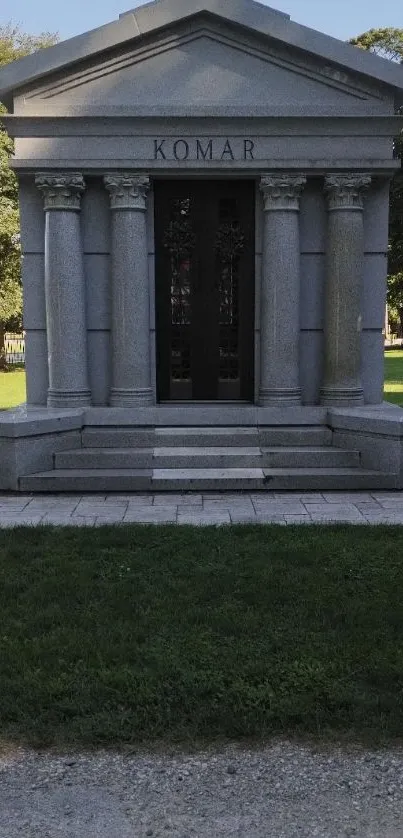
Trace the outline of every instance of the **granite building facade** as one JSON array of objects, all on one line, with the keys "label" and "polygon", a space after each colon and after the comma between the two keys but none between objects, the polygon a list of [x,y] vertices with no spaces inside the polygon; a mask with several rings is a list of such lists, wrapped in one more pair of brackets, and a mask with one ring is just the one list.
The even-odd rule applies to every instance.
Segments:
[{"label": "granite building facade", "polygon": [[[0,454],[12,464],[3,468],[5,488],[35,487],[31,476],[43,470],[60,447],[82,448],[87,428],[132,429],[227,427],[257,429],[321,426],[332,434],[333,447],[358,446],[362,463],[397,485],[400,479],[400,411],[383,405],[383,335],[387,261],[389,184],[398,164],[393,158],[393,138],[402,128],[395,112],[403,100],[403,68],[292,22],[287,15],[249,0],[159,0],[121,15],[120,20],[10,65],[0,72],[0,97],[11,113],[3,120],[15,143],[14,167],[20,184],[27,381],[27,408],[1,419]],[[25,439],[28,451],[35,449],[27,429],[32,426],[38,455],[16,457],[17,439]],[[386,425],[374,447],[369,443],[381,418]],[[396,435],[393,457],[384,438]]]}]

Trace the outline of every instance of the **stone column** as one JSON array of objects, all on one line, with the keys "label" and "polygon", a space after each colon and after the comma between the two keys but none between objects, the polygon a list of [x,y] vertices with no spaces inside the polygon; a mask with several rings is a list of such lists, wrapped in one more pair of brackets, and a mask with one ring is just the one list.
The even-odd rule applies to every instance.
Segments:
[{"label": "stone column", "polygon": [[306,177],[287,174],[262,175],[260,187],[264,197],[264,230],[261,305],[261,361],[259,402],[262,406],[275,405],[292,405],[301,403],[301,395],[299,367],[300,315],[300,247],[299,224],[299,199],[306,182]]},{"label": "stone column", "polygon": [[49,376],[48,406],[65,408],[90,405],[91,397],[88,381],[85,286],[80,223],[80,211],[81,195],[85,188],[84,179],[80,173],[37,173],[35,181],[44,198],[45,220],[45,290]]},{"label": "stone column", "polygon": [[112,217],[112,359],[112,386],[110,400],[111,406],[120,407],[148,406],[154,402],[151,380],[149,290],[146,215],[146,198],[149,187],[149,177],[127,174],[109,174],[104,177],[105,186],[110,194]]},{"label": "stone column", "polygon": [[325,371],[321,397],[322,404],[332,406],[351,406],[363,404],[364,399],[361,378],[361,289],[364,259],[363,194],[371,183],[371,176],[363,174],[332,174],[325,177],[325,191],[327,196],[329,217],[326,264],[325,339]]}]

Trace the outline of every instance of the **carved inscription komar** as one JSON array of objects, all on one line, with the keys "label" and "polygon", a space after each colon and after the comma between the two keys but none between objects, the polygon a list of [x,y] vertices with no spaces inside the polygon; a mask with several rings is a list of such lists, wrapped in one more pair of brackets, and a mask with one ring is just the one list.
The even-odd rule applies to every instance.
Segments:
[{"label": "carved inscription komar", "polygon": [[154,139],[154,160],[174,160],[181,162],[188,160],[206,162],[210,161],[241,160],[246,161],[255,159],[255,142],[248,138],[244,139],[218,138],[188,138],[161,138]]}]

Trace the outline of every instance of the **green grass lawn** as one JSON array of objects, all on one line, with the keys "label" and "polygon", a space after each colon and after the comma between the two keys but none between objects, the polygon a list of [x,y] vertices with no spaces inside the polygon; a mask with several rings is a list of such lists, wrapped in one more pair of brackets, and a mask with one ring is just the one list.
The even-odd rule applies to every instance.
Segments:
[{"label": "green grass lawn", "polygon": [[385,399],[390,402],[394,403],[403,407],[403,350],[391,350],[385,353]]},{"label": "green grass lawn", "polygon": [[0,410],[13,407],[24,402],[26,398],[25,379],[25,369],[19,369],[5,372],[0,372]]},{"label": "green grass lawn", "polygon": [[0,530],[0,737],[4,743],[68,746],[163,744],[193,744],[223,740],[266,739],[278,734],[384,742],[400,740],[403,733],[403,527],[276,527],[190,528],[130,526],[72,530],[57,528]]},{"label": "green grass lawn", "polygon": [[[385,353],[385,399],[390,402],[403,406],[403,350],[393,350]],[[25,401],[25,374],[23,370],[18,370],[5,373],[0,373],[0,409],[3,409],[15,406]]]}]

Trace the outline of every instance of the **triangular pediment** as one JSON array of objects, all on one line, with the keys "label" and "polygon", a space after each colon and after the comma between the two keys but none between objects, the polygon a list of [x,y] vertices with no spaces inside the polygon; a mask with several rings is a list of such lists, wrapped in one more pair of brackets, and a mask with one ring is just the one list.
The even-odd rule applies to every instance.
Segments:
[{"label": "triangular pediment", "polygon": [[[229,101],[240,105],[245,97],[254,104],[246,89],[256,83],[255,100],[271,101],[267,87],[273,86],[273,96],[280,95],[281,88],[300,99],[301,107],[310,99],[315,83],[320,105],[327,88],[330,113],[337,95],[345,97],[345,102],[372,97],[395,97],[397,105],[401,102],[403,90],[403,67],[293,22],[288,15],[253,0],[157,0],[140,6],[120,16],[119,20],[12,63],[0,70],[0,100],[12,109],[14,100],[37,89],[37,102],[48,89],[48,100],[68,100],[70,82],[83,76],[76,86],[78,109],[93,94],[99,102],[105,97],[115,95],[125,106],[130,90],[137,93],[145,105],[153,98],[153,84],[159,72],[162,92],[168,85],[171,94],[176,83],[178,105],[186,106],[195,89],[201,103],[206,95],[197,79],[205,79],[211,105],[219,104],[227,94]],[[199,28],[201,19],[224,32],[234,43],[221,42],[219,52],[213,34],[201,34],[185,43],[184,30]],[[159,42],[174,35],[178,43],[167,46],[165,58],[155,46],[154,56],[146,53],[151,41]],[[129,58],[143,51],[143,57],[120,67],[117,61],[108,76],[107,63],[123,57]],[[218,87],[214,82],[220,67],[223,72]],[[65,82],[55,94],[50,91],[61,81]],[[211,58],[210,75],[207,79],[207,58]],[[258,41],[253,48],[244,41]],[[180,78],[181,71],[188,73],[188,77]],[[203,56],[205,46],[209,55]],[[295,89],[291,81],[298,82]]]},{"label": "triangular pediment", "polygon": [[53,77],[46,84],[24,93],[23,106],[24,113],[77,115],[142,114],[185,114],[210,113],[257,114],[326,113],[355,113],[368,108],[368,100],[375,109],[381,97],[372,89],[347,72],[343,74],[289,48],[280,47],[272,41],[266,42],[213,21],[202,15],[199,19],[128,49],[88,63],[77,71]]}]

